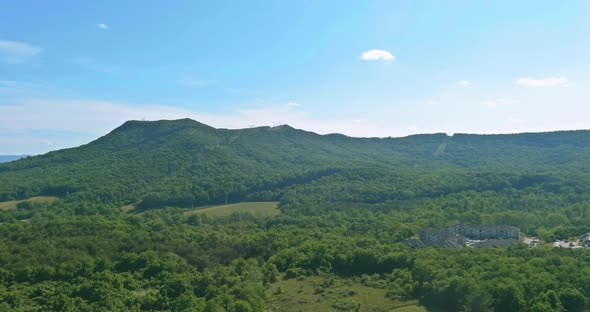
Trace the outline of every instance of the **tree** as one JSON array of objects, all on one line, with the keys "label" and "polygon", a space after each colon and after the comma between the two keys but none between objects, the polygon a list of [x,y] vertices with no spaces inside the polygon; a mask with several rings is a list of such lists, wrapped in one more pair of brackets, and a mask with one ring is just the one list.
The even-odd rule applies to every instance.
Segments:
[{"label": "tree", "polygon": [[494,311],[498,312],[513,311],[522,311],[526,305],[525,304],[524,296],[522,290],[522,288],[516,285],[513,280],[503,280],[495,289],[493,295],[494,300],[493,301]]},{"label": "tree", "polygon": [[387,286],[388,289],[386,295],[387,297],[395,299],[407,300],[413,297],[417,283],[413,279],[411,271],[407,269],[394,269],[390,275],[389,278],[390,281]]},{"label": "tree", "polygon": [[462,310],[464,312],[490,312],[494,311],[492,298],[490,294],[480,289],[477,289],[470,292],[465,299],[465,303]]},{"label": "tree", "polygon": [[581,294],[579,290],[569,287],[564,289],[560,290],[559,294],[559,298],[563,306],[565,311],[570,312],[579,312],[586,311],[587,306],[585,297]]}]

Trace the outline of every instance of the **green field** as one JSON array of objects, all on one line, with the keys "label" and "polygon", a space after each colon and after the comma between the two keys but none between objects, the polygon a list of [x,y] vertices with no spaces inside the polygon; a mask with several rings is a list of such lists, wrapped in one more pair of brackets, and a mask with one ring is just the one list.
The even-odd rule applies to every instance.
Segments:
[{"label": "green field", "polygon": [[4,202],[0,202],[0,209],[16,209],[17,205],[22,202],[26,202],[41,203],[52,203],[58,200],[59,200],[59,198],[51,196],[35,196],[37,197],[33,197],[23,200],[10,201]]},{"label": "green field", "polygon": [[266,293],[269,303],[269,311],[285,312],[308,311],[359,311],[384,312],[388,311],[403,312],[423,312],[427,310],[418,305],[416,301],[403,301],[393,300],[385,297],[386,289],[370,287],[361,284],[350,279],[337,279],[326,286],[328,278],[316,276],[302,278],[281,280],[271,285]]},{"label": "green field", "polygon": [[235,212],[243,212],[252,214],[258,216],[270,216],[279,214],[280,212],[278,208],[278,202],[244,202],[232,204],[213,206],[190,211],[186,213],[187,215],[194,214],[205,214],[216,217],[221,216],[226,216],[230,215]]}]

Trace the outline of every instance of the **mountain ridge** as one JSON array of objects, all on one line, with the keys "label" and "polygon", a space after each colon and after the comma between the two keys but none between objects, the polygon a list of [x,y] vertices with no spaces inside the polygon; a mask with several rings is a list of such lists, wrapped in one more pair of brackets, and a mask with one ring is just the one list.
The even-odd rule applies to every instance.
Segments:
[{"label": "mountain ridge", "polygon": [[450,135],[444,132],[422,133],[396,137],[391,136],[383,137],[358,137],[337,133],[319,134],[311,131],[295,128],[287,124],[272,127],[270,126],[260,126],[256,127],[231,129],[227,128],[216,128],[189,118],[172,120],[156,120],[152,121],[138,120],[130,120],[125,122],[108,133],[94,140],[80,146],[51,151],[44,154],[27,157],[34,157],[71,149],[82,147],[99,141],[105,137],[119,133],[132,130],[149,130],[153,132],[158,131],[159,135],[166,132],[180,131],[192,128],[230,136],[235,134],[262,131],[277,131],[285,128],[289,132],[304,133],[309,135],[328,138],[372,140],[399,140],[419,138],[457,138],[462,137],[466,138],[473,137],[502,138],[546,135],[573,134],[590,134],[590,130],[585,129],[573,130],[563,130],[532,132],[506,133],[481,134],[479,133],[466,133],[458,132]]},{"label": "mountain ridge", "polygon": [[[398,138],[358,138],[337,134],[322,135],[285,125],[274,127],[260,127],[240,129],[218,129],[190,119],[153,121],[128,121],[100,138],[79,147],[61,150],[9,163],[0,164],[0,201],[18,199],[41,195],[57,196],[74,200],[83,198],[115,205],[126,202],[143,201],[146,207],[173,205],[195,205],[223,203],[228,193],[230,201],[253,200],[277,200],[290,189],[316,181],[349,177],[353,180],[361,179],[372,183],[380,179],[393,179],[389,183],[405,184],[404,179],[419,177],[429,179],[437,193],[448,192],[442,184],[447,179],[462,179],[492,172],[508,182],[516,174],[580,175],[590,168],[590,135],[588,130],[537,133],[486,135],[456,134],[449,136],[443,133],[421,134]],[[412,189],[415,195],[423,191]]]},{"label": "mountain ridge", "polygon": [[229,131],[240,131],[254,129],[277,129],[284,128],[311,133],[320,136],[327,136],[334,135],[345,136],[349,138],[369,139],[384,138],[398,139],[416,136],[445,135],[449,137],[466,135],[471,136],[502,136],[525,135],[556,133],[572,133],[583,132],[590,133],[590,129],[563,130],[531,131],[507,133],[479,133],[457,132],[450,135],[444,132],[422,133],[411,134],[403,136],[363,137],[351,136],[335,132],[331,133],[321,134],[312,131],[296,128],[288,124],[283,124],[275,126],[259,126],[243,128],[218,128],[205,124],[193,119],[187,118],[180,119],[145,120],[130,120],[125,122],[120,126],[112,130],[124,129],[130,125],[145,125],[163,123],[169,124],[176,123],[181,123],[186,124],[190,123],[211,129]]}]

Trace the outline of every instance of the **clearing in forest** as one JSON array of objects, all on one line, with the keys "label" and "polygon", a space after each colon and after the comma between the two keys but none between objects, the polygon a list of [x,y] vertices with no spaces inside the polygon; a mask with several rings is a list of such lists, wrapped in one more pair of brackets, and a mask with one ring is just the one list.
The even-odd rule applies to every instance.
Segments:
[{"label": "clearing in forest", "polygon": [[366,286],[359,282],[351,279],[322,277],[323,276],[307,276],[305,277],[280,280],[270,285],[266,293],[271,311],[283,312],[308,311],[362,311],[422,312],[428,311],[415,301],[403,301],[386,298],[386,289]]},{"label": "clearing in forest", "polygon": [[0,209],[16,209],[18,204],[22,202],[43,203],[52,203],[59,200],[59,198],[51,196],[35,196],[37,197],[32,197],[27,199],[21,200],[10,201],[4,202],[0,202]]},{"label": "clearing in forest", "polygon": [[250,213],[257,216],[271,216],[279,214],[280,212],[278,208],[278,202],[243,202],[233,204],[213,206],[205,208],[201,208],[187,212],[186,215],[195,214],[206,214],[210,216],[228,216],[235,212],[241,212]]}]

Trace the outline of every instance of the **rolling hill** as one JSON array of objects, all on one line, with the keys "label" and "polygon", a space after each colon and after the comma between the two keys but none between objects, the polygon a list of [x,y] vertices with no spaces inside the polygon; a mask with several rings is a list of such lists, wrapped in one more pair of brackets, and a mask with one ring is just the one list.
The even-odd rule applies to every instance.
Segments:
[{"label": "rolling hill", "polygon": [[397,138],[352,138],[337,134],[320,135],[286,126],[231,130],[213,128],[189,119],[169,121],[129,121],[103,137],[82,146],[0,164],[0,296],[0,311],[379,311],[586,311],[590,290],[590,259],[585,248],[554,248],[541,244],[533,249],[521,244],[503,248],[410,248],[401,242],[414,238],[422,227],[444,228],[457,224],[508,224],[519,228],[522,234],[545,242],[574,239],[590,230],[590,131],[576,131],[506,135],[428,134]]},{"label": "rolling hill", "polygon": [[[565,176],[576,177],[571,186],[580,188],[588,186],[588,170],[590,162],[590,131],[571,131],[506,135],[430,134],[396,138],[352,138],[337,134],[323,135],[296,129],[286,125],[233,130],[217,129],[189,119],[168,121],[129,121],[101,138],[80,147],[57,151],[0,165],[0,201],[24,199],[34,196],[50,196],[118,205],[140,201],[138,206],[142,209],[166,206],[196,206],[245,201],[276,201],[291,188],[317,182],[346,179],[352,189],[369,186],[376,181],[381,185],[396,185],[390,196],[356,200],[373,202],[417,196],[430,196],[455,192],[463,188],[492,189],[509,185],[519,188],[538,183],[556,181]],[[452,181],[466,181],[462,183],[446,183]]]}]

